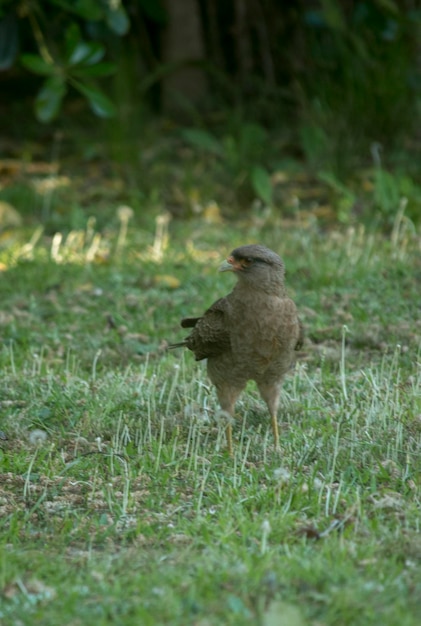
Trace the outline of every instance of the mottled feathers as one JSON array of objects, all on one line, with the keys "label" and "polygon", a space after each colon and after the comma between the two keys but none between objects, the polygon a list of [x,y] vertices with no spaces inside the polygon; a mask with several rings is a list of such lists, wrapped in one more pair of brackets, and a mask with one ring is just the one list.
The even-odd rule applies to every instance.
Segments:
[{"label": "mottled feathers", "polygon": [[[184,341],[169,347],[185,346],[194,353],[196,360],[208,359],[207,368],[210,379],[215,384],[222,409],[232,415],[236,399],[244,388],[248,380],[255,380],[271,414],[275,443],[279,444],[276,418],[282,379],[294,362],[294,351],[300,349],[303,341],[303,327],[298,317],[295,304],[286,294],[284,282],[284,263],[276,253],[260,245],[247,245],[235,249],[221,266],[219,271],[233,271],[237,278],[237,284],[228,295],[218,300],[200,317],[184,318],[181,323],[181,327],[193,329]],[[228,448],[232,451],[230,426],[227,430]]]}]

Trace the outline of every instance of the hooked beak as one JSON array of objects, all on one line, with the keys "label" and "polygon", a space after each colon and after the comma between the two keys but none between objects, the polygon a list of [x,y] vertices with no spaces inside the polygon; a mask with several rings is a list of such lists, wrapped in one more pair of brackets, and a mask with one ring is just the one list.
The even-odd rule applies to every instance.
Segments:
[{"label": "hooked beak", "polygon": [[229,256],[227,260],[223,262],[219,268],[219,272],[232,271],[242,270],[241,264],[235,260],[234,256]]},{"label": "hooked beak", "polygon": [[225,260],[220,266],[218,271],[220,272],[233,271],[234,271],[235,268],[233,266],[228,260]]}]

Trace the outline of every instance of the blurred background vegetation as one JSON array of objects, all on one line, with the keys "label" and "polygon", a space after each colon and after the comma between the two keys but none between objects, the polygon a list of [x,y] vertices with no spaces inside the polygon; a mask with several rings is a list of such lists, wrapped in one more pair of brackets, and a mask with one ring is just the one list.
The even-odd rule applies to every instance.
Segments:
[{"label": "blurred background vegetation", "polygon": [[398,219],[416,223],[421,213],[421,2],[413,0],[119,0],[0,0],[0,150],[0,223],[7,226],[23,218],[43,223],[47,229],[80,227],[93,214],[105,226],[119,203],[130,204],[137,218],[145,221],[165,211],[176,217],[198,216],[211,221],[273,212],[285,219],[316,219],[327,224],[338,221],[391,229]]}]

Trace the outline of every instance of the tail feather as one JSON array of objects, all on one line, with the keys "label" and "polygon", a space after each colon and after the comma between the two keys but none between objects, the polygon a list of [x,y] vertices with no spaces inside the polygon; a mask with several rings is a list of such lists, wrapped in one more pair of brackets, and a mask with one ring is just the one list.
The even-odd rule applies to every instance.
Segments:
[{"label": "tail feather", "polygon": [[183,318],[181,321],[181,326],[184,328],[191,328],[196,326],[197,322],[202,318],[199,317],[195,317],[197,318]]},{"label": "tail feather", "polygon": [[186,341],[170,344],[167,347],[168,350],[176,349],[181,347],[185,347],[186,345]]},{"label": "tail feather", "polygon": [[[181,327],[186,328],[191,328],[195,327],[197,323],[201,318],[199,317],[194,318],[190,317],[192,318],[183,318],[181,321]],[[183,340],[183,341],[171,344],[169,344],[167,349],[171,350],[174,349],[187,346],[187,339]]]}]

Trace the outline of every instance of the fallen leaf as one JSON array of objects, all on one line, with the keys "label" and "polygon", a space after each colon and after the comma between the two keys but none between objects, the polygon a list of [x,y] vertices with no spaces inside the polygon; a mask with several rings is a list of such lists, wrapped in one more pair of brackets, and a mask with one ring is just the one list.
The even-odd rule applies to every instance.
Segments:
[{"label": "fallen leaf", "polygon": [[179,287],[181,283],[179,279],[171,275],[163,274],[165,275],[159,275],[155,276],[154,281],[155,284],[162,287],[166,287],[171,289],[175,289]]},{"label": "fallen leaf", "polygon": [[4,201],[0,201],[0,229],[6,228],[17,227],[21,226],[22,222],[22,218],[16,209],[9,203]]},{"label": "fallen leaf", "polygon": [[296,606],[279,600],[275,600],[270,603],[267,609],[263,615],[262,624],[264,626],[305,626],[306,623],[302,615],[300,609]]}]

